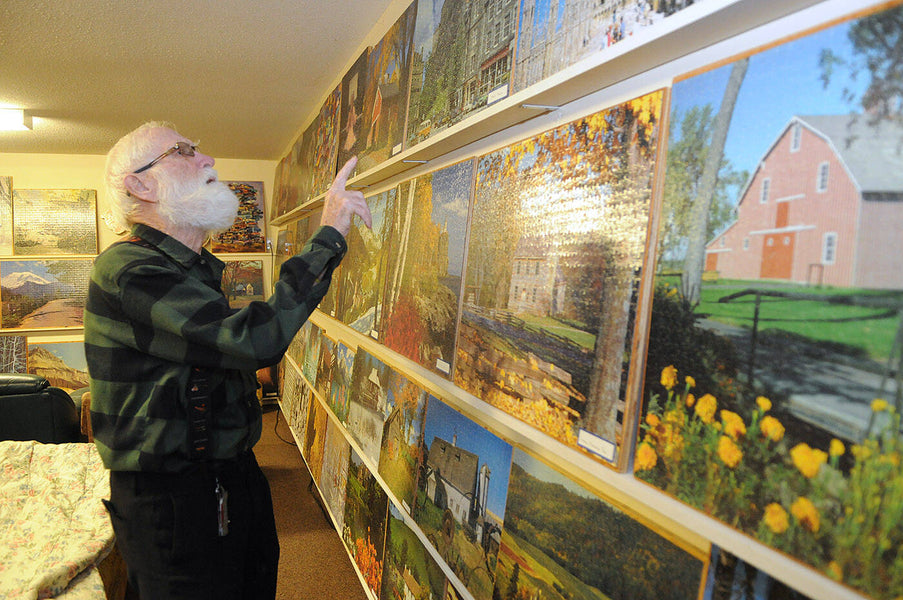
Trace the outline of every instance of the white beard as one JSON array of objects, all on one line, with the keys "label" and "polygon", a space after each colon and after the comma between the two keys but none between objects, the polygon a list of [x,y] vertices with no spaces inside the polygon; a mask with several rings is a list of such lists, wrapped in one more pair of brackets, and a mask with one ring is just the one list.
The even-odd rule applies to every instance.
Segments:
[{"label": "white beard", "polygon": [[196,180],[181,181],[174,178],[158,178],[158,208],[160,216],[175,226],[191,226],[210,234],[225,230],[232,226],[237,215],[239,200],[235,193],[224,183],[218,180],[207,184],[209,179],[218,177],[216,171],[211,167],[205,167]]}]

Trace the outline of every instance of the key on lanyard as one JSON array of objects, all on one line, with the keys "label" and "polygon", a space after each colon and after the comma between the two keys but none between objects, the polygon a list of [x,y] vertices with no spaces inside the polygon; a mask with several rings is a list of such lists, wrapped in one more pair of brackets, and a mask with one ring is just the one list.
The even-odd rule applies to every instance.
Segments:
[{"label": "key on lanyard", "polygon": [[218,536],[223,537],[229,534],[229,530],[228,505],[227,506],[228,496],[228,491],[220,484],[218,477],[214,480],[216,484],[215,491],[217,506]]}]

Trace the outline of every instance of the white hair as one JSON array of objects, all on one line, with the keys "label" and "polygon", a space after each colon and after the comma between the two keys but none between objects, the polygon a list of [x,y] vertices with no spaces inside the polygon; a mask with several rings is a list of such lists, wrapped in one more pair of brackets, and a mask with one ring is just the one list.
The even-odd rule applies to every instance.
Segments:
[{"label": "white hair", "polygon": [[105,180],[110,207],[114,223],[124,229],[129,229],[133,223],[132,218],[137,206],[137,200],[130,196],[124,184],[124,179],[136,169],[141,167],[141,161],[149,161],[154,150],[152,131],[159,129],[175,129],[171,123],[159,121],[152,121],[144,124],[119,139],[107,154],[105,173]]}]

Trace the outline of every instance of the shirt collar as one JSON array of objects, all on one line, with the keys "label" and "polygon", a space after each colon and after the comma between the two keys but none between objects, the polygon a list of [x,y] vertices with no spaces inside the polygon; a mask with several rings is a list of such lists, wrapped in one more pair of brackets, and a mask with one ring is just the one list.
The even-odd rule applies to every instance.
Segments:
[{"label": "shirt collar", "polygon": [[190,268],[202,259],[215,265],[222,262],[203,247],[199,255],[176,239],[154,228],[142,223],[135,223],[132,228],[132,234],[139,237],[155,247],[161,252],[186,268]]}]

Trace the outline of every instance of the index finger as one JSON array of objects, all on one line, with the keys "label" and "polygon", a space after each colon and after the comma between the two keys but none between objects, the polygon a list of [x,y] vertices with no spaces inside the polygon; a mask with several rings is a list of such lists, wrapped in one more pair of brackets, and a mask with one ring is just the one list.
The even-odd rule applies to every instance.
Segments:
[{"label": "index finger", "polygon": [[351,173],[354,169],[358,160],[356,156],[352,156],[338,172],[333,182],[331,187],[344,189],[347,181]]}]

